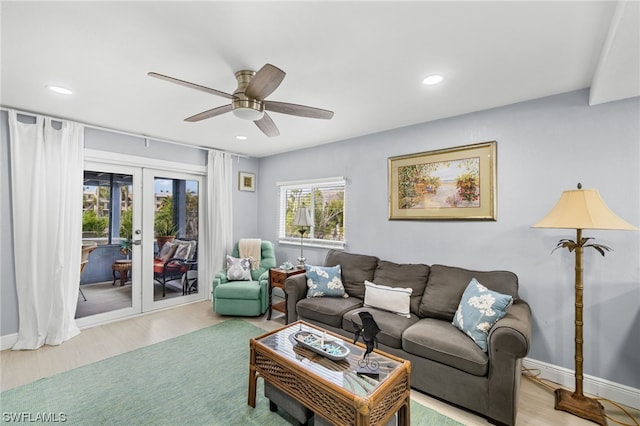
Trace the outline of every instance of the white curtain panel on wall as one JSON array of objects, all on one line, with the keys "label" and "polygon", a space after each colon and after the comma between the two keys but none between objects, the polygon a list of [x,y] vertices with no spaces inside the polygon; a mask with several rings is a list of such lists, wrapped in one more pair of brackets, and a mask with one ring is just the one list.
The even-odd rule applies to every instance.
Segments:
[{"label": "white curtain panel on wall", "polygon": [[79,288],[82,235],[82,198],[84,126],[66,121],[55,121],[56,129],[51,118],[37,116],[35,125],[18,122],[16,111],[9,110],[9,115],[12,204],[15,270],[18,302],[19,320],[18,338],[12,349],[37,349],[45,344],[58,345],[78,334],[79,330],[74,320]]},{"label": "white curtain panel on wall", "polygon": [[227,153],[212,150],[208,151],[207,176],[208,207],[206,211],[206,222],[208,231],[207,235],[210,242],[209,246],[211,251],[210,255],[206,257],[206,274],[207,282],[211,283],[216,273],[222,269],[226,254],[231,253],[233,247],[232,234],[233,230],[232,207],[232,193],[233,189],[232,170],[232,156]]}]

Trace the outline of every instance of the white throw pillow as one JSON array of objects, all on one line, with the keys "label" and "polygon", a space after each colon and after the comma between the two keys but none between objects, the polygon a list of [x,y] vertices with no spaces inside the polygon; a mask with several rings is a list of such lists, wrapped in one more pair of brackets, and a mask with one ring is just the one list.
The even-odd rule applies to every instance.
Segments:
[{"label": "white throw pillow", "polygon": [[249,258],[235,258],[231,256],[227,255],[227,277],[228,281],[243,281],[252,280],[251,271],[251,262]]},{"label": "white throw pillow", "polygon": [[412,288],[402,288],[379,285],[365,280],[365,293],[364,306],[376,308],[392,312],[410,319],[410,297],[412,293]]},{"label": "white throw pillow", "polygon": [[190,257],[191,249],[191,244],[186,242],[182,242],[180,243],[179,243],[173,257],[181,259],[187,259]]}]

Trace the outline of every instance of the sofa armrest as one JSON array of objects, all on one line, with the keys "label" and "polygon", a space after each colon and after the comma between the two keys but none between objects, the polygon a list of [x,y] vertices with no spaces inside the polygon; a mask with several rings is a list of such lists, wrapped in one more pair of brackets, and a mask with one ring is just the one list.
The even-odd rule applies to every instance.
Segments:
[{"label": "sofa armrest", "polygon": [[522,358],[526,356],[530,348],[531,336],[531,311],[529,305],[523,300],[519,298],[508,310],[505,316],[497,322],[492,328],[488,337],[489,356],[491,357],[496,351],[506,351],[512,354],[516,358]]},{"label": "sofa armrest", "polygon": [[515,424],[518,400],[518,392],[521,376],[522,360],[528,353],[531,341],[531,327],[532,323],[530,306],[524,301],[520,299],[511,306],[504,317],[496,323],[490,332],[488,338],[489,372],[488,376],[489,408],[489,417],[507,425]]},{"label": "sofa armrest", "polygon": [[296,305],[298,301],[306,297],[307,291],[306,278],[306,274],[298,274],[287,277],[285,281],[285,290],[287,302],[287,318],[286,320],[287,324],[297,321],[297,316]]}]

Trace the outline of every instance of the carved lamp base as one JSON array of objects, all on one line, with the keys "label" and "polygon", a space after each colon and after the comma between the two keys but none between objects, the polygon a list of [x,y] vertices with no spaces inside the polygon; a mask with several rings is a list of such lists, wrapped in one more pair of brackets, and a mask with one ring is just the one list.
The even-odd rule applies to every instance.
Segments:
[{"label": "carved lamp base", "polygon": [[607,422],[604,415],[604,408],[597,400],[576,394],[570,391],[563,389],[555,389],[555,409],[565,411],[603,426],[607,426]]}]

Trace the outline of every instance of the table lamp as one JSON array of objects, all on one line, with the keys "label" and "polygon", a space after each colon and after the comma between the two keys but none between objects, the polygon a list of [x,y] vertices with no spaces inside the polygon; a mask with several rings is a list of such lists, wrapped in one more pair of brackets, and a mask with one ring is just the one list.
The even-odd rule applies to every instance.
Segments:
[{"label": "table lamp", "polygon": [[605,426],[607,425],[602,405],[595,399],[584,396],[583,391],[583,272],[582,259],[584,247],[590,247],[598,251],[603,256],[612,249],[606,246],[590,242],[593,238],[582,238],[582,229],[621,230],[635,230],[639,229],[628,223],[616,215],[609,209],[601,198],[597,190],[591,189],[582,190],[579,182],[577,190],[568,190],[563,192],[560,199],[551,211],[540,221],[532,226],[536,228],[553,228],[576,229],[576,240],[561,239],[554,250],[561,248],[567,248],[570,252],[575,250],[575,391],[571,392],[565,389],[555,389],[555,409],[565,411]]},{"label": "table lamp", "polygon": [[303,236],[306,231],[306,227],[312,227],[313,223],[309,210],[304,205],[298,208],[297,212],[292,224],[300,227],[299,231],[301,239],[301,254],[298,259],[299,263],[296,268],[304,268],[305,263],[306,259],[303,255]]}]

